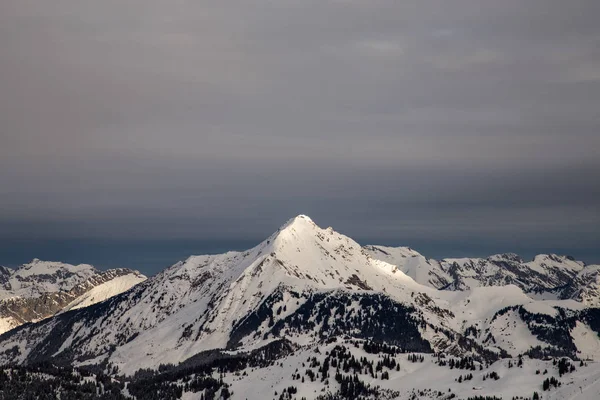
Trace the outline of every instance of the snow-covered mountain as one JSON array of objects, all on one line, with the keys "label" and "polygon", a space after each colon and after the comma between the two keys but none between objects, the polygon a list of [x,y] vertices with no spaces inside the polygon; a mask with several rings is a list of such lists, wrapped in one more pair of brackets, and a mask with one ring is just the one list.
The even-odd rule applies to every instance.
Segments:
[{"label": "snow-covered mountain", "polygon": [[90,265],[82,264],[76,266],[59,262],[51,262],[35,259],[28,263],[23,265],[15,269],[4,268],[0,271],[2,274],[0,281],[0,298],[3,299],[13,297],[38,297],[40,294],[52,292],[67,291],[71,289],[76,285],[98,274],[98,271]]},{"label": "snow-covered mountain", "polygon": [[[93,358],[98,362],[107,360],[124,372],[131,373],[140,368],[154,368],[161,364],[177,363],[194,354],[213,349],[230,349],[247,350],[261,347],[295,329],[295,340],[298,344],[309,343],[317,337],[318,326],[312,321],[296,321],[299,312],[309,313],[330,312],[329,304],[345,305],[348,315],[365,313],[363,302],[379,303],[378,297],[385,298],[391,308],[397,309],[409,320],[423,320],[422,310],[428,310],[430,322],[452,330],[447,314],[428,303],[427,293],[433,294],[435,290],[418,284],[391,265],[368,256],[356,242],[330,229],[321,229],[307,216],[298,216],[288,222],[269,238],[247,252],[231,252],[220,255],[194,256],[173,266],[129,291],[97,306],[63,314],[43,323],[10,332],[0,344],[12,348],[16,343],[21,349],[17,360],[24,362],[43,357],[68,354],[75,363]],[[431,348],[419,335],[415,321],[413,334],[417,347]],[[418,311],[413,305],[413,297],[424,300]],[[40,343],[40,338],[56,343],[57,348]],[[65,341],[58,343],[55,339],[59,331]],[[46,350],[34,351],[37,343]]]},{"label": "snow-covered mountain", "polygon": [[[216,388],[232,387],[239,393],[252,393],[252,398],[283,398],[320,398],[330,390],[333,396],[320,399],[350,398],[344,383],[345,366],[370,353],[357,375],[371,374],[367,380],[384,388],[375,398],[398,398],[394,390],[407,389],[401,398],[448,398],[452,397],[409,397],[425,383],[408,377],[420,369],[411,367],[407,355],[396,357],[400,353],[427,354],[428,371],[439,371],[440,385],[429,386],[437,391],[449,382],[445,370],[449,359],[487,370],[488,364],[498,366],[502,359],[522,356],[528,359],[528,370],[547,357],[600,359],[600,310],[590,307],[596,294],[592,290],[567,295],[569,283],[579,288],[589,267],[564,257],[540,256],[527,264],[514,255],[493,256],[487,259],[430,261],[409,248],[364,247],[330,228],[322,229],[303,214],[290,220],[262,243],[244,252],[230,252],[219,255],[192,256],[120,294],[86,308],[87,300],[71,302],[70,310],[34,324],[25,325],[0,336],[0,363],[34,365],[44,360],[133,377],[140,369],[161,371],[159,381],[182,385],[181,378],[198,379],[219,370],[222,377]],[[299,396],[293,396],[288,390],[309,365],[319,365],[320,380]],[[387,353],[403,364],[386,375],[372,369]],[[188,381],[188,392],[208,394],[208,380],[193,389]],[[131,387],[129,393],[151,389],[150,381],[144,381],[144,388]],[[337,366],[332,366],[331,351],[336,354]],[[231,371],[225,386],[223,375]],[[93,289],[87,295],[96,299]]]},{"label": "snow-covered mountain", "polygon": [[584,268],[566,285],[557,289],[556,291],[561,298],[570,298],[579,301],[588,306],[595,307],[600,307],[600,265],[589,265]]},{"label": "snow-covered mountain", "polygon": [[32,322],[47,318],[59,312],[96,303],[106,299],[129,289],[136,284],[143,281],[147,278],[135,270],[123,269],[114,269],[102,272],[87,264],[74,265],[58,262],[51,262],[36,259],[15,269],[0,267],[0,334],[27,322]]},{"label": "snow-covered mountain", "polygon": [[426,258],[414,250],[407,247],[391,247],[370,245],[363,248],[373,257],[394,265],[421,284],[444,290],[468,290],[478,287],[516,285],[528,293],[542,295],[546,298],[557,298],[582,300],[590,291],[590,299],[594,299],[598,286],[594,282],[599,266],[593,265],[589,266],[570,257],[551,254],[540,254],[530,261],[525,261],[515,253],[493,255],[487,258],[468,258],[435,260]]}]

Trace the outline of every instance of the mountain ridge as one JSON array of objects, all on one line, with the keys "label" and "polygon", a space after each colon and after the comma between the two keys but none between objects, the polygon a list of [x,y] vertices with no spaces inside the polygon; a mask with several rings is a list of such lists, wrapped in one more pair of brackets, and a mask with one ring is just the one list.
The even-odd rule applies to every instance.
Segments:
[{"label": "mountain ridge", "polygon": [[[55,314],[76,306],[73,302],[81,301],[81,304],[91,304],[105,299],[128,289],[147,278],[137,271],[123,268],[100,271],[88,264],[73,265],[61,262],[43,261],[35,258],[30,262],[15,268],[6,268],[2,270],[2,278],[0,282],[0,334],[28,322],[33,322],[47,318]],[[85,298],[86,294],[99,286],[103,286],[105,290],[101,293],[97,293],[95,299]]]},{"label": "mountain ridge", "polygon": [[[364,246],[330,228],[322,229],[309,217],[301,215],[289,220],[265,240],[249,250],[212,255],[191,256],[124,292],[87,307],[75,308],[38,322],[23,325],[0,336],[0,363],[32,366],[47,363],[99,370],[107,374],[133,379],[142,371],[177,376],[185,371],[205,371],[214,362],[222,368],[235,360],[245,360],[266,373],[274,363],[291,362],[291,376],[296,354],[322,354],[338,345],[354,354],[361,345],[384,350],[393,345],[393,353],[427,353],[428,365],[444,366],[447,358],[477,365],[481,368],[522,357],[532,361],[555,357],[600,359],[600,310],[582,299],[597,296],[592,290],[582,291],[581,282],[588,281],[586,270],[595,277],[600,268],[582,265],[570,259],[552,256],[537,258],[536,264],[530,264],[511,254],[475,259],[430,260],[411,249]],[[569,277],[571,285],[560,288],[548,285],[541,292],[536,290],[541,275],[553,282]],[[340,381],[326,380],[328,373],[323,372],[320,389],[342,390]],[[247,380],[231,371],[231,385]],[[294,379],[282,378],[277,387],[289,387]],[[265,397],[272,391],[267,385],[256,389]],[[381,376],[372,372],[371,382],[380,384]],[[563,264],[567,266],[568,273],[557,270]],[[319,397],[302,392],[309,398]]]},{"label": "mountain ridge", "polygon": [[485,258],[447,258],[436,260],[427,258],[411,248],[368,245],[364,249],[374,257],[395,265],[421,284],[444,290],[465,290],[481,286],[500,286],[508,284],[514,284],[522,288],[525,292],[535,294],[545,293],[549,297],[568,299],[568,295],[560,289],[576,283],[586,286],[582,280],[576,280],[576,276],[597,270],[597,265],[588,265],[571,257],[553,254],[538,254],[530,261],[525,261],[515,253],[504,253],[492,255]]}]

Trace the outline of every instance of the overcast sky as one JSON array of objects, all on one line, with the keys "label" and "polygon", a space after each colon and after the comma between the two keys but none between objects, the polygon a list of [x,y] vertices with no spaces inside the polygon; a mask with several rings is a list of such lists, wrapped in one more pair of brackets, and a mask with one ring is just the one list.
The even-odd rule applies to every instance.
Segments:
[{"label": "overcast sky", "polygon": [[328,0],[1,0],[0,5],[0,239],[12,240],[20,238],[203,239],[261,239],[295,214],[307,213],[319,224],[365,240],[409,245],[413,242],[457,243],[476,254],[484,242],[504,248],[517,242],[521,248],[595,250],[600,257],[600,1],[528,0],[422,0],[416,1]]}]

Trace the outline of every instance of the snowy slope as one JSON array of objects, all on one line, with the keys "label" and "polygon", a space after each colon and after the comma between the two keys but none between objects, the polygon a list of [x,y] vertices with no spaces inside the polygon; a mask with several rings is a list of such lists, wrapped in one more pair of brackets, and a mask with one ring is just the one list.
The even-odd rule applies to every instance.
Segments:
[{"label": "snowy slope", "polygon": [[589,265],[582,269],[574,278],[572,282],[557,291],[562,298],[571,298],[581,302],[586,305],[592,307],[600,307],[600,265]]},{"label": "snowy slope", "polygon": [[[432,289],[419,285],[393,266],[369,257],[356,242],[329,229],[321,229],[307,217],[300,216],[291,220],[269,238],[254,248],[245,252],[232,252],[215,256],[195,256],[172,267],[110,303],[110,313],[103,319],[94,321],[85,331],[73,328],[67,341],[78,342],[78,351],[97,354],[103,350],[103,343],[119,343],[117,347],[109,360],[130,373],[135,368],[156,366],[161,363],[176,363],[191,355],[205,350],[228,347],[232,327],[254,311],[273,293],[282,293],[283,299],[277,307],[286,307],[288,315],[307,298],[293,298],[284,288],[292,288],[294,293],[340,289],[354,291],[384,292],[398,301],[410,302],[412,293],[418,291],[433,293]],[[249,347],[266,343],[262,339],[248,340],[243,343]],[[95,335],[89,335],[89,331],[96,331]],[[284,318],[287,314],[283,313],[278,318]]]},{"label": "snowy slope", "polygon": [[[277,301],[277,307],[287,308],[274,319],[283,319],[310,299],[310,293],[337,290],[357,292],[384,293],[398,302],[412,303],[415,291],[434,296],[435,290],[418,284],[392,265],[369,257],[356,242],[330,229],[321,229],[307,216],[298,216],[287,223],[261,244],[245,252],[230,252],[222,255],[196,256],[177,264],[136,287],[131,291],[102,305],[107,309],[103,318],[90,320],[83,310],[80,316],[85,322],[75,322],[66,333],[66,342],[77,343],[77,352],[84,354],[105,355],[124,371],[133,372],[135,368],[156,366],[162,363],[177,363],[189,356],[205,350],[229,347],[233,326],[241,324],[238,334],[249,323],[245,320],[267,300]],[[258,346],[268,342],[269,338],[241,336],[236,344],[249,347]],[[431,323],[451,326],[446,315],[430,314]],[[49,321],[44,325],[28,329],[45,330],[58,321]],[[117,344],[116,349],[109,354],[104,351],[106,343]],[[26,331],[20,331],[13,335],[28,341]],[[299,334],[296,340],[300,342],[310,340]],[[419,307],[425,311],[433,305],[425,304]],[[30,357],[26,349],[20,359]],[[57,348],[54,356],[67,349]],[[270,330],[266,325],[255,329]]]},{"label": "snowy slope", "polygon": [[101,272],[88,264],[74,265],[58,262],[51,262],[34,259],[31,263],[25,264],[14,270],[7,268],[0,268],[0,334],[12,329],[26,322],[38,321],[51,316],[67,307],[73,308],[70,303],[81,304],[81,306],[94,304],[129,289],[147,278],[138,272],[126,269],[115,269]]},{"label": "snowy slope", "polygon": [[[403,400],[426,399],[466,399],[473,396],[495,396],[505,399],[511,399],[515,397],[530,399],[535,391],[545,399],[558,400],[568,399],[579,400],[594,400],[600,397],[600,368],[596,363],[591,363],[561,377],[552,361],[534,360],[524,357],[522,366],[518,366],[518,359],[501,360],[482,370],[454,369],[438,365],[434,356],[425,356],[424,361],[415,363],[408,360],[408,354],[400,354],[393,357],[400,365],[399,370],[383,368],[389,375],[389,379],[381,379],[381,373],[376,377],[360,372],[356,376],[367,384],[383,389],[378,398],[391,398]],[[382,359],[382,354],[369,354],[349,343],[338,342],[320,346],[317,353],[314,348],[307,348],[281,360],[278,364],[265,368],[248,370],[247,375],[233,374],[225,374],[223,380],[229,384],[234,397],[244,399],[273,398],[274,393],[280,394],[290,386],[295,386],[298,390],[296,398],[316,399],[326,393],[335,393],[341,386],[333,379],[335,368],[329,368],[329,379],[321,381],[319,370],[328,354],[337,346],[343,346],[357,359],[364,358],[375,363]],[[561,381],[561,387],[543,391],[542,385],[543,379],[554,377]],[[305,372],[308,368],[317,374],[315,381],[307,378]],[[304,378],[303,383],[291,378],[297,370]],[[463,382],[457,382],[458,378],[472,373],[473,378]],[[492,373],[498,374],[499,379],[483,378]],[[184,394],[184,399],[195,399],[192,393]],[[313,357],[317,360],[318,365],[310,369]],[[297,367],[305,364],[304,368]]]},{"label": "snowy slope", "polygon": [[[34,363],[45,360],[58,360],[79,365],[95,365],[105,362],[120,373],[130,375],[141,368],[157,368],[162,364],[177,364],[221,351],[230,354],[254,351],[282,341],[293,349],[313,348],[339,337],[366,339],[392,344],[410,352],[436,352],[454,356],[472,356],[486,363],[502,358],[530,352],[532,357],[589,355],[595,359],[599,348],[600,312],[574,300],[539,300],[525,289],[537,284],[544,273],[550,281],[578,274],[584,269],[579,263],[553,256],[536,258],[534,265],[527,265],[512,255],[493,256],[487,259],[432,261],[407,248],[394,249],[371,246],[363,248],[356,242],[330,228],[322,229],[304,215],[290,220],[263,242],[248,251],[190,257],[127,291],[90,307],[81,308],[100,293],[115,293],[101,284],[87,293],[87,297],[71,303],[69,311],[35,324],[18,328],[0,337],[0,362]],[[565,271],[555,269],[555,265],[565,265]],[[440,376],[441,383],[450,376]],[[455,279],[460,268],[460,280]]]},{"label": "snowy slope", "polygon": [[[185,370],[164,366],[162,372],[153,375],[147,372],[136,377],[102,377],[85,372],[80,381],[81,371],[48,365],[24,367],[9,366],[4,369],[3,386],[6,392],[14,395],[26,390],[29,398],[40,398],[53,394],[58,398],[85,398],[95,388],[97,395],[110,393],[110,399],[124,400],[134,398],[138,400],[150,399],[173,400],[224,399],[355,400],[443,400],[460,399],[464,400],[505,399],[596,400],[600,395],[600,366],[594,362],[580,362],[568,359],[532,359],[526,356],[501,359],[488,365],[468,358],[458,358],[440,355],[403,353],[393,346],[375,348],[371,341],[338,338],[327,342],[309,345],[280,355],[275,359],[265,359],[266,353],[255,353],[212,361],[207,356],[205,365],[187,366]],[[26,386],[14,384],[19,381],[24,382]]]},{"label": "snowy slope", "polygon": [[60,312],[65,312],[71,310],[90,306],[103,301],[126,291],[147,279],[144,275],[137,273],[128,273],[128,274],[117,276],[114,278],[98,285],[87,291],[63,308]]},{"label": "snowy slope", "polygon": [[394,265],[418,282],[438,289],[455,290],[467,290],[478,287],[515,285],[537,297],[556,298],[573,298],[579,301],[586,297],[592,300],[597,297],[598,283],[590,284],[591,280],[596,282],[599,266],[586,266],[583,262],[564,256],[542,254],[527,262],[517,255],[510,253],[493,255],[487,258],[450,258],[439,261],[428,259],[412,249],[405,247],[370,246],[363,247],[373,257]]},{"label": "snowy slope", "polygon": [[438,261],[425,258],[423,255],[408,247],[398,247],[376,246],[364,246],[364,250],[374,258],[381,260],[396,266],[403,272],[419,283],[439,289],[445,288],[453,282],[452,276],[446,272]]},{"label": "snowy slope", "polygon": [[0,286],[0,299],[12,297],[37,297],[43,293],[63,291],[67,291],[71,289],[76,285],[92,277],[99,273],[92,265],[81,264],[77,266],[59,262],[51,262],[35,259],[29,263],[25,264],[14,270],[4,269],[5,273]]}]

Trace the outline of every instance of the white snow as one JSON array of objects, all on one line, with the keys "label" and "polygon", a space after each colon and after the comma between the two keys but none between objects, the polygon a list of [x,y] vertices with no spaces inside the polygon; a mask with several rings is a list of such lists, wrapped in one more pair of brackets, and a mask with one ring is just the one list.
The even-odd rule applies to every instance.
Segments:
[{"label": "white snow", "polygon": [[62,312],[85,307],[101,302],[107,299],[124,292],[130,289],[134,286],[146,280],[146,277],[137,273],[130,273],[130,274],[119,276],[107,282],[100,284],[76,299],[64,308]]},{"label": "white snow", "polygon": [[20,325],[19,321],[12,317],[8,316],[9,317],[4,317],[0,318],[0,334],[1,334],[15,328],[16,327]]},{"label": "white snow", "polygon": [[[550,361],[532,360],[524,356],[522,368],[517,366],[517,359],[499,361],[480,371],[453,369],[436,365],[433,357],[426,355],[424,362],[413,363],[408,361],[406,353],[395,356],[400,365],[400,371],[385,369],[389,372],[390,380],[373,379],[370,375],[362,374],[358,377],[366,383],[399,392],[398,400],[408,400],[415,391],[436,391],[418,395],[419,399],[440,399],[438,392],[445,394],[454,393],[458,399],[465,399],[470,396],[496,396],[508,399],[521,396],[530,399],[535,391],[545,399],[555,400],[564,399],[589,400],[600,398],[600,369],[598,364],[592,363],[584,367],[577,367],[576,371],[559,378],[557,368]],[[234,398],[272,398],[275,392],[280,393],[289,386],[295,386],[298,390],[297,398],[313,399],[326,392],[334,392],[340,387],[333,378],[336,369],[330,368],[330,377],[327,385],[318,378],[313,383],[306,376],[304,382],[290,379],[296,368],[303,377],[308,366],[307,360],[315,356],[322,363],[326,353],[343,341],[325,346],[319,346],[319,353],[314,352],[314,347],[308,347],[279,361],[273,366],[261,369],[246,369],[247,375],[239,374],[225,374],[224,381],[231,385]],[[552,375],[561,381],[561,387],[544,392],[542,388],[542,381]],[[357,359],[364,357],[371,361],[377,361],[378,355],[369,354],[346,343],[346,346]],[[457,377],[473,373],[473,379],[458,384]],[[482,377],[494,371],[500,376],[500,380]],[[188,393],[189,399],[197,398]],[[548,370],[546,376],[541,372]],[[318,367],[312,369],[317,372]]]},{"label": "white snow", "polygon": [[[147,278],[136,271],[121,269],[110,270],[102,272],[87,264],[74,265],[58,262],[35,260],[16,269],[2,268],[0,272],[4,275],[6,282],[0,286],[0,307],[2,307],[2,317],[0,317],[0,334],[15,328],[25,322],[35,322],[48,317],[65,302],[74,299],[67,309],[81,308],[104,300],[129,289],[136,284],[143,281]],[[43,297],[40,301],[41,307],[33,306],[36,312],[25,313],[21,311],[33,303],[32,299]],[[49,304],[53,306],[44,311],[40,309]]]},{"label": "white snow", "polygon": [[64,291],[68,291],[78,284],[99,273],[94,267],[86,264],[81,264],[76,266],[60,262],[52,262],[35,259],[30,263],[26,264],[14,270],[10,270],[10,277],[8,281],[0,291],[0,299],[15,297],[37,297],[42,293]]},{"label": "white snow", "polygon": [[600,360],[600,342],[598,336],[598,334],[591,329],[585,324],[577,320],[575,328],[572,329],[571,334],[574,342],[578,350],[579,357],[585,359]]}]

